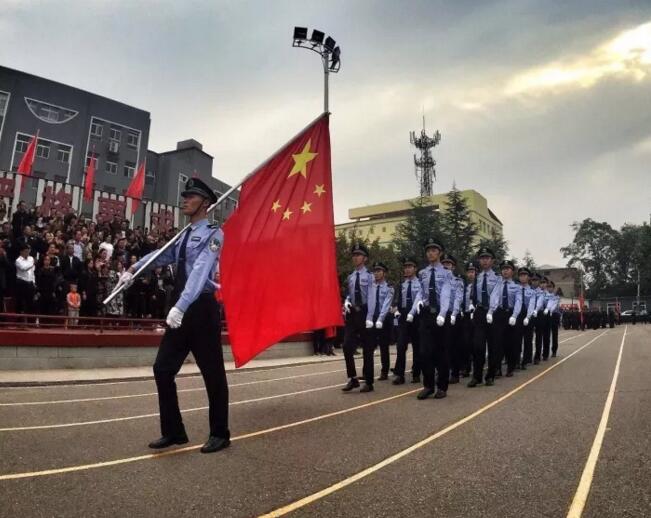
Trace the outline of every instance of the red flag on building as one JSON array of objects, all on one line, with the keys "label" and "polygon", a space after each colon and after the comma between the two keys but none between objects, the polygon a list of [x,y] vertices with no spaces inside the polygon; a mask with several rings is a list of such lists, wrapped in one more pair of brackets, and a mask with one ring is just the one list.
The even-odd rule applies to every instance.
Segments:
[{"label": "red flag on building", "polygon": [[142,162],[136,173],[125,194],[125,196],[132,198],[131,211],[131,215],[135,214],[136,211],[143,196],[145,177],[145,162]]},{"label": "red flag on building", "polygon": [[34,163],[39,132],[37,130],[37,134],[30,139],[27,149],[20,162],[18,166],[17,173],[24,175],[21,181],[21,192],[24,188],[27,180],[27,177],[31,177]]},{"label": "red flag on building", "polygon": [[224,225],[225,239],[220,261],[220,270],[229,337],[236,366],[240,367],[265,349],[292,334],[342,324],[341,306],[336,265],[328,114],[324,114],[311,124],[271,158],[243,185],[237,208]]},{"label": "red flag on building", "polygon": [[95,175],[96,159],[93,152],[86,172],[85,186],[84,191],[84,199],[89,201],[93,199],[94,175]]}]

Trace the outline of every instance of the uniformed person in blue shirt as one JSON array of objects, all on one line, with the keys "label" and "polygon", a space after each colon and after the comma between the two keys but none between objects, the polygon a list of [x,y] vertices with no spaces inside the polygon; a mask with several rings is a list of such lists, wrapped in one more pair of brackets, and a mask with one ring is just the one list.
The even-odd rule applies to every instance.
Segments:
[{"label": "uniformed person in blue shirt", "polygon": [[522,358],[519,367],[524,371],[527,365],[531,363],[533,358],[533,325],[532,321],[535,301],[534,292],[529,283],[531,271],[528,267],[520,267],[518,271],[519,289],[521,293],[522,304],[519,313],[515,315],[517,319],[516,325],[517,343],[517,355]]},{"label": "uniformed person in blue shirt", "polygon": [[441,261],[442,265],[453,273],[452,282],[452,306],[448,311],[444,328],[446,332],[446,349],[448,350],[450,366],[451,368],[449,382],[451,384],[459,383],[459,379],[463,361],[461,345],[462,335],[462,325],[461,321],[463,314],[461,307],[463,301],[464,285],[464,281],[456,272],[457,263],[456,258],[451,254],[445,253]]},{"label": "uniformed person in blue shirt", "polygon": [[389,311],[393,298],[393,288],[389,286],[385,278],[388,271],[387,266],[381,262],[375,262],[372,267],[374,279],[370,286],[368,293],[368,305],[365,326],[367,330],[367,340],[364,346],[364,360],[363,368],[365,385],[359,392],[369,392],[373,390],[374,368],[374,354],[376,347],[380,347],[381,363],[381,373],[378,381],[388,380],[388,373],[390,366],[389,347],[393,314]]},{"label": "uniformed person in blue shirt", "polygon": [[561,313],[560,310],[560,297],[556,290],[555,283],[549,279],[548,286],[549,295],[546,308],[549,319],[549,326],[551,337],[551,349],[552,357],[556,357],[558,349],[558,333],[560,322]]},{"label": "uniformed person in blue shirt", "polygon": [[493,355],[489,354],[489,363],[486,378],[486,385],[492,384],[497,373],[501,371],[501,360],[506,355],[507,363],[507,377],[512,377],[517,362],[516,353],[516,338],[514,334],[514,328],[516,324],[516,312],[520,311],[521,304],[520,295],[517,284],[513,280],[515,265],[511,260],[506,260],[501,263],[500,268],[502,275],[491,294],[489,310],[486,317],[492,321],[493,343]]},{"label": "uniformed person in blue shirt", "polygon": [[[478,250],[477,256],[479,261],[480,271],[477,275],[473,289],[476,294],[476,302],[473,317],[473,375],[467,386],[472,388],[482,383],[483,379],[483,372],[487,351],[489,356],[494,355],[493,348],[493,339],[491,326],[492,322],[492,315],[488,315],[491,294],[499,279],[493,270],[495,254],[489,247],[483,247]],[[490,379],[486,385],[492,385],[494,380]]]},{"label": "uniformed person in blue shirt", "polygon": [[357,377],[354,355],[356,348],[364,345],[367,341],[367,333],[365,323],[368,307],[368,300],[369,290],[373,280],[373,275],[368,271],[366,264],[369,254],[367,247],[360,243],[355,243],[351,250],[351,254],[354,270],[348,277],[346,283],[346,296],[344,304],[345,323],[343,349],[347,373],[349,380],[342,390],[346,392],[360,386]]},{"label": "uniformed person in blue shirt", "polygon": [[542,360],[547,361],[549,357],[550,351],[551,315],[547,307],[551,296],[550,289],[551,280],[544,276],[540,284],[544,291],[540,301],[539,302],[539,308],[538,317],[541,321],[542,343]]},{"label": "uniformed person in blue shirt", "polygon": [[417,395],[418,399],[427,399],[432,393],[437,400],[446,397],[449,381],[449,363],[444,330],[446,316],[452,303],[452,273],[444,268],[440,262],[441,255],[444,251],[444,246],[441,239],[435,238],[429,238],[424,245],[425,254],[429,265],[420,271],[418,275],[421,289],[416,301],[416,310],[420,316],[420,340],[423,381],[424,389]]},{"label": "uniformed person in blue shirt", "polygon": [[421,286],[416,274],[418,261],[413,257],[407,257],[402,260],[404,278],[396,288],[394,298],[394,313],[398,321],[397,355],[394,370],[395,377],[392,384],[399,385],[405,383],[406,355],[408,344],[411,343],[413,356],[412,363],[412,383],[420,383],[420,376],[421,372],[420,357],[419,317],[416,313],[414,302],[420,292]]},{"label": "uniformed person in blue shirt", "polygon": [[[177,267],[173,296],[174,305],[170,310],[166,320],[168,327],[162,339],[153,369],[158,390],[161,430],[161,438],[149,444],[150,448],[158,449],[189,442],[179,408],[175,377],[191,351],[203,376],[208,396],[209,409],[210,437],[200,450],[204,453],[214,452],[230,446],[230,434],[228,424],[228,388],[222,352],[220,308],[214,296],[215,285],[213,279],[224,235],[217,226],[208,224],[207,208],[217,200],[213,191],[201,179],[193,178],[187,182],[183,192],[182,213],[189,218],[191,225],[180,237],[176,243],[153,261],[149,268],[154,268],[175,263]],[[120,279],[120,283],[129,285],[132,281],[132,275],[152,254],[148,254],[126,271]]]},{"label": "uniformed person in blue shirt", "polygon": [[475,282],[477,271],[477,265],[471,261],[465,264],[465,269],[464,290],[461,305],[461,314],[463,317],[461,321],[462,337],[460,345],[461,367],[460,377],[464,378],[469,376],[472,370],[473,330],[473,320],[475,308],[477,301],[477,286]]},{"label": "uniformed person in blue shirt", "polygon": [[538,365],[541,359],[544,330],[543,314],[546,295],[546,282],[540,274],[536,272],[532,276],[531,284],[534,291],[533,298],[533,312],[532,316],[535,335],[534,365]]}]

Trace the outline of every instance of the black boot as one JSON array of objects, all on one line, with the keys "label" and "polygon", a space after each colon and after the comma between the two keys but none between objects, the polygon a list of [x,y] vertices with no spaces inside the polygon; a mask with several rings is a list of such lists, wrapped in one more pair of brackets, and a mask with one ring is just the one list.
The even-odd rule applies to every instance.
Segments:
[{"label": "black boot", "polygon": [[351,391],[354,388],[358,388],[360,385],[358,380],[354,378],[351,378],[348,382],[342,389],[342,391],[347,392]]}]

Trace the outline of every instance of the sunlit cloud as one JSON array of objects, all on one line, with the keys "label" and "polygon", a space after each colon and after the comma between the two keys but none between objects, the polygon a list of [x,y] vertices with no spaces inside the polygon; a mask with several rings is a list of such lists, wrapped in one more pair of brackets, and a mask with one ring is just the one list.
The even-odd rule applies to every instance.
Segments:
[{"label": "sunlit cloud", "polygon": [[564,89],[590,88],[602,79],[613,78],[641,81],[651,72],[651,21],[629,30],[623,31],[614,38],[591,51],[588,55],[576,58],[558,61],[518,74],[507,83],[505,93],[510,96],[522,94],[540,94],[550,91],[560,91]]}]

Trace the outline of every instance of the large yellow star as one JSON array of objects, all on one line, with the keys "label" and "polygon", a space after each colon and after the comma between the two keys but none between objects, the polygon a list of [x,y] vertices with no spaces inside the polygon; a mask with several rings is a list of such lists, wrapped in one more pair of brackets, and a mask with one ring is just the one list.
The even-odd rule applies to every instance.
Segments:
[{"label": "large yellow star", "polygon": [[307,164],[315,158],[318,154],[310,151],[311,140],[310,138],[301,152],[301,153],[291,155],[294,161],[294,165],[288,177],[289,178],[295,175],[299,174],[306,178],[307,178]]},{"label": "large yellow star", "polygon": [[281,209],[281,206],[279,202],[279,200],[275,200],[277,201],[274,201],[271,209],[275,214],[280,207]]},{"label": "large yellow star", "polygon": [[283,220],[289,220],[293,212],[288,209],[285,210],[283,214]]},{"label": "large yellow star", "polygon": [[303,213],[304,214],[308,212],[311,212],[311,206],[312,204],[305,201],[302,207],[301,206],[301,210]]},{"label": "large yellow star", "polygon": [[319,197],[326,192],[324,188],[324,184],[320,184],[322,185],[316,185],[314,192],[314,194],[315,194]]}]

